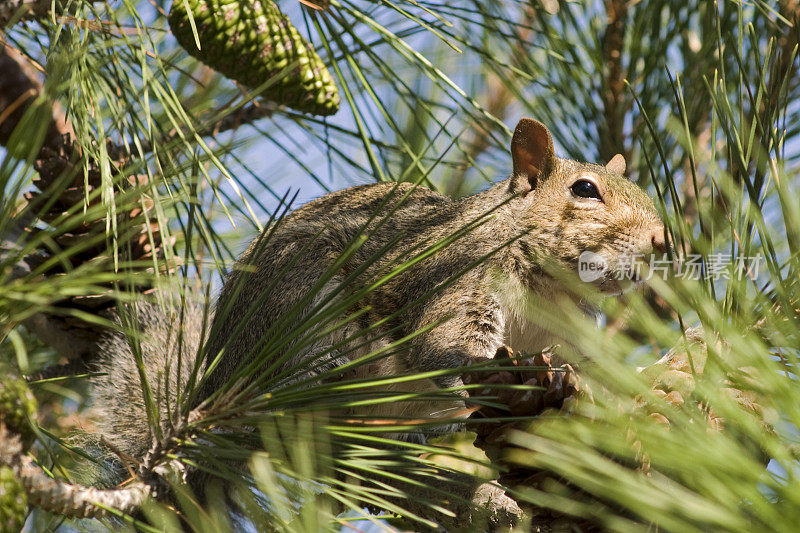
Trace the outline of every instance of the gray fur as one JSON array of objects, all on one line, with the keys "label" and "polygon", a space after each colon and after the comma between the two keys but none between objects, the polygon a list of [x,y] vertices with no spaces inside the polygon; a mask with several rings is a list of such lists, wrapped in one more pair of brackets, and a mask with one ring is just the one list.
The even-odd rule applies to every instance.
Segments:
[{"label": "gray fur", "polygon": [[[349,309],[349,313],[366,310],[359,319],[327,335],[320,335],[299,349],[302,339],[289,344],[279,354],[295,348],[297,353],[271,374],[293,371],[282,383],[304,379],[386,346],[427,326],[437,326],[381,359],[362,366],[355,371],[357,377],[389,376],[404,372],[454,368],[482,358],[490,358],[503,343],[518,351],[534,352],[570,334],[548,330],[530,319],[532,314],[545,315],[555,310],[541,304],[571,297],[565,287],[546,273],[546,263],[574,271],[579,254],[586,249],[605,255],[613,268],[626,254],[649,253],[664,228],[648,195],[619,174],[619,160],[608,168],[555,158],[549,133],[541,124],[522,120],[513,139],[516,174],[481,193],[455,201],[422,187],[390,184],[364,185],[328,194],[297,209],[267,231],[269,238],[255,241],[232,270],[221,291],[205,352],[208,361],[224,350],[224,355],[197,399],[201,401],[230,380],[239,364],[253,362],[265,342],[280,340],[295,330],[328,295],[343,288],[329,305],[334,305],[426,247],[483,217],[484,223],[375,290]],[[105,341],[103,367],[109,376],[97,382],[98,398],[111,420],[102,427],[118,446],[135,455],[146,449],[150,442],[129,443],[148,435],[135,365],[125,340],[116,334]],[[164,377],[158,373],[176,355],[174,320],[152,316],[150,307],[140,314],[144,327],[143,349],[148,365],[148,378],[163,392]],[[370,408],[370,417],[435,418],[459,410],[463,403],[457,402],[395,402]],[[570,195],[570,185],[582,175],[591,175],[604,195],[603,202],[593,204]],[[395,386],[395,390],[428,390],[461,385],[461,378],[456,375]],[[367,240],[324,284],[318,281],[362,231]],[[406,308],[371,335],[367,344],[356,350],[357,341],[347,341],[354,333]],[[191,355],[199,340],[199,313],[189,313],[185,342]],[[353,274],[394,238],[398,241],[360,275]],[[613,293],[624,289],[610,279],[600,280],[600,290]],[[299,315],[269,333],[294,308]],[[312,370],[307,362],[328,351]],[[170,375],[170,391],[181,384]],[[165,406],[171,398],[165,396],[158,399]],[[310,332],[319,334],[321,327],[309,328]],[[412,304],[430,294],[420,305]]]},{"label": "gray fur", "polygon": [[174,412],[177,393],[183,390],[195,360],[202,330],[202,310],[191,305],[181,319],[179,312],[153,303],[139,302],[123,311],[137,332],[134,336],[123,331],[121,317],[117,316],[115,321],[122,329],[104,336],[98,347],[98,360],[95,370],[102,374],[92,379],[94,406],[103,414],[97,421],[99,433],[121,451],[140,459],[154,441],[148,422],[138,366],[130,343],[137,337],[141,348],[147,380],[157,407],[162,427],[167,428]]}]

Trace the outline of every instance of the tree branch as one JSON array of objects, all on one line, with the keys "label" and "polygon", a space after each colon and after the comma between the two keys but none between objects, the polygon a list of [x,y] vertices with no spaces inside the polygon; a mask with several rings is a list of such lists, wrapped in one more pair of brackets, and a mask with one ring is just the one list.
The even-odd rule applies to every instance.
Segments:
[{"label": "tree branch", "polygon": [[[27,19],[43,18],[50,15],[53,4],[52,0],[0,0],[0,28],[8,29],[6,27],[16,16],[16,21]],[[56,8],[62,7],[56,1]],[[93,0],[91,1],[98,2],[104,0]]]},{"label": "tree branch", "polygon": [[[22,54],[5,43],[0,51],[0,70],[3,74],[0,78],[0,145],[6,146],[12,133],[19,123],[27,109],[42,92],[42,85],[39,81],[37,74]],[[62,135],[74,135],[72,127],[67,122],[64,114],[58,105],[52,105],[52,116],[49,122],[43,146],[55,149],[60,144]],[[5,4],[0,3],[0,12]]]},{"label": "tree branch", "polygon": [[0,422],[0,463],[12,469],[24,488],[30,505],[64,516],[74,518],[96,518],[110,515],[109,509],[129,514],[137,510],[151,493],[151,486],[137,480],[124,488],[105,490],[80,485],[49,477],[44,471],[35,464],[33,458],[27,455],[20,437],[9,430],[4,423]]},{"label": "tree branch", "polygon": [[600,142],[599,146],[600,156],[603,161],[608,161],[617,153],[622,153],[626,160],[630,159],[629,151],[625,147],[623,127],[626,106],[624,81],[625,73],[622,62],[622,49],[624,45],[628,4],[627,0],[605,0],[605,6],[607,17],[607,27],[602,39],[602,49],[605,68],[601,94],[604,110],[604,131],[600,132]]}]

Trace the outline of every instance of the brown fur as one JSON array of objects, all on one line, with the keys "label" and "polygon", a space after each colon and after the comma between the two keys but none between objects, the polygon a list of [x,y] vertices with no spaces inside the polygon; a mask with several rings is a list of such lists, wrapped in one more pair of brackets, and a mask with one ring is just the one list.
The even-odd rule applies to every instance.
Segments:
[{"label": "brown fur", "polygon": [[[303,327],[307,334],[271,352],[273,356],[294,353],[271,372],[273,377],[289,373],[278,382],[284,384],[309,378],[363,356],[383,349],[388,355],[356,368],[355,377],[376,377],[460,367],[480,358],[490,358],[503,343],[518,351],[535,352],[570,335],[543,327],[536,319],[553,313],[555,307],[540,304],[569,297],[570,290],[548,274],[547,265],[575,271],[580,252],[589,250],[605,256],[613,272],[629,254],[647,253],[663,244],[663,226],[648,195],[620,174],[625,162],[615,157],[607,168],[554,157],[551,135],[539,122],[522,119],[512,140],[513,176],[476,195],[456,200],[407,183],[364,185],[328,194],[297,209],[266,231],[265,237],[254,241],[231,272],[222,289],[205,351],[207,362],[224,349],[224,353],[198,397],[201,402],[230,378],[238,365],[256,361],[266,342],[279,342],[305,322],[314,319],[320,308],[336,305],[422,251],[476,221],[482,222],[447,246],[375,288],[341,314],[340,319],[361,311],[360,317],[336,329],[332,322]],[[101,369],[108,375],[94,380],[98,404],[105,412],[100,429],[125,452],[139,455],[150,443],[136,364],[125,336],[116,334],[103,341]],[[176,380],[178,344],[175,321],[161,316],[156,308],[140,308],[143,354],[159,407],[164,411],[186,379]],[[460,402],[408,402],[379,403],[366,414],[373,417],[440,418],[463,407]],[[187,319],[184,337],[184,377],[200,342],[200,318],[195,310]],[[459,375],[454,374],[385,388],[422,391],[462,385]],[[569,189],[576,180],[588,177],[596,184],[603,201],[576,198]],[[601,290],[614,294],[625,287],[607,276],[597,281]],[[361,234],[364,242],[333,272],[331,267]],[[425,327],[430,329],[395,349],[390,345]],[[354,334],[372,326],[371,334],[353,339]],[[362,271],[358,270],[375,256],[378,260]],[[273,359],[263,359],[258,366],[267,367]],[[163,371],[170,364],[172,368],[168,381]],[[335,293],[325,307],[319,304]]]},{"label": "brown fur", "polygon": [[[139,372],[132,346],[138,344],[143,360],[145,373],[155,404],[162,427],[166,428],[171,420],[176,420],[176,394],[183,391],[193,367],[200,342],[203,314],[199,307],[191,304],[183,315],[177,310],[162,307],[154,303],[140,302],[123,311],[126,321],[117,316],[117,321],[123,331],[105,335],[98,347],[99,360],[95,369],[100,374],[92,379],[94,405],[103,415],[97,421],[100,434],[119,450],[139,459],[154,442],[148,421]],[[139,330],[139,334],[130,334],[130,329]]]},{"label": "brown fur", "polygon": [[[220,295],[206,357],[213,357],[224,347],[225,354],[205,388],[208,394],[227,381],[238,364],[258,356],[259,342],[289,332],[310,316],[312,308],[390,241],[399,239],[373,266],[347,282],[335,303],[430,245],[483,217],[486,221],[448,246],[367,294],[357,307],[370,309],[363,320],[307,343],[283,368],[298,367],[336,344],[317,371],[326,370],[386,346],[424,327],[437,326],[412,340],[398,352],[357,370],[358,376],[385,376],[410,371],[425,371],[460,367],[475,359],[491,357],[503,343],[519,351],[536,352],[554,341],[554,335],[530,321],[529,293],[552,301],[570,292],[545,272],[545,263],[575,271],[580,253],[589,250],[603,255],[613,270],[629,255],[650,253],[663,239],[663,227],[651,200],[640,188],[621,175],[619,157],[607,167],[555,158],[550,133],[539,123],[525,118],[518,127],[511,145],[516,173],[482,193],[455,201],[427,189],[409,184],[381,184],[360,186],[332,193],[306,204],[282,220],[264,243],[254,242],[231,273]],[[395,402],[370,409],[370,415],[418,418],[442,416],[445,405],[420,402]],[[308,292],[360,233],[367,238],[327,283],[318,286],[316,295]],[[410,306],[372,334],[370,344],[358,349],[346,340],[358,330]],[[579,178],[589,176],[603,197],[602,202],[574,197],[569,188]],[[462,385],[456,374],[397,388],[422,390]],[[613,294],[625,288],[607,276],[598,282],[600,289]],[[292,309],[300,309],[296,319],[275,330],[271,328]],[[255,308],[252,319],[236,334],[241,319]],[[430,292],[434,295],[418,306],[412,304]],[[453,281],[453,277],[472,263],[477,264]]]},{"label": "brown fur", "polygon": [[[648,195],[622,175],[625,161],[616,156],[606,167],[555,158],[550,133],[539,123],[525,118],[518,125],[512,140],[513,176],[476,195],[456,201],[412,184],[374,184],[334,192],[304,205],[266,230],[248,249],[230,273],[219,296],[205,349],[205,365],[221,354],[218,365],[197,395],[200,403],[231,379],[239,365],[256,364],[256,379],[272,378],[272,392],[292,382],[318,380],[320,375],[365,355],[384,351],[384,356],[354,368],[355,377],[376,378],[411,372],[453,369],[482,358],[491,358],[504,343],[519,352],[536,352],[555,342],[571,341],[569,333],[543,323],[559,324],[556,301],[572,298],[570,289],[551,274],[554,268],[575,272],[581,252],[592,251],[604,257],[610,269],[595,284],[610,295],[627,288],[610,275],[623,268],[629,256],[664,248],[664,228]],[[126,336],[113,333],[100,345],[102,376],[94,380],[96,404],[102,412],[99,431],[122,451],[140,457],[153,441],[142,400],[138,368]],[[136,308],[146,373],[154,393],[162,427],[167,427],[176,393],[185,383],[199,346],[202,312],[187,309],[182,344],[178,342],[178,313],[167,317],[156,307],[143,304]],[[451,401],[388,401],[351,414],[376,418],[439,419],[463,413],[463,402],[455,395]],[[462,385],[458,371],[445,376],[383,387],[381,392],[426,391]],[[397,267],[477,221],[481,222],[458,238],[380,285],[374,283]],[[603,201],[578,197],[570,189],[581,178],[595,183]],[[326,308],[346,303],[333,322],[314,322]],[[424,429],[424,433],[454,431],[461,424],[451,423]],[[182,352],[181,379],[177,376],[177,354]],[[426,330],[405,344],[398,341],[421,330]],[[361,289],[372,286],[363,298],[353,298]],[[462,492],[470,495],[469,481]],[[305,335],[290,338],[298,330]]]}]

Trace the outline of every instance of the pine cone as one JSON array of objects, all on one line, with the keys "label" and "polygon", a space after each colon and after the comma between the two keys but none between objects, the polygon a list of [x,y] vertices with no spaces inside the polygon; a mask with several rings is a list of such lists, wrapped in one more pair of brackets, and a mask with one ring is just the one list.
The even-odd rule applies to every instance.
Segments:
[{"label": "pine cone", "polygon": [[22,485],[15,475],[11,468],[3,466],[0,469],[0,533],[15,533],[21,531],[27,515],[27,499]]},{"label": "pine cone", "polygon": [[[272,0],[174,0],[169,16],[169,23],[173,33],[183,48],[190,54],[226,76],[252,88],[256,88],[274,76],[280,76],[261,93],[265,98],[310,114],[329,115],[336,113],[339,107],[338,90],[328,70],[312,46],[305,40]],[[187,9],[187,5],[195,22],[201,48],[198,50]],[[283,71],[292,64],[296,65],[288,72]]]},{"label": "pine cone", "polygon": [[7,370],[0,370],[0,422],[5,423],[8,428],[22,437],[26,441],[32,439],[34,435],[31,426],[31,419],[36,414],[37,402],[25,381]]},{"label": "pine cone", "polygon": [[[526,482],[531,475],[531,471],[507,463],[507,452],[512,445],[506,440],[511,430],[522,429],[529,425],[532,417],[538,416],[549,410],[569,412],[579,398],[592,402],[592,394],[587,385],[581,381],[570,364],[554,365],[559,359],[551,348],[531,356],[515,355],[510,347],[502,346],[495,355],[494,360],[510,370],[477,370],[466,373],[463,378],[466,384],[480,384],[481,388],[470,392],[470,397],[490,398],[506,408],[502,410],[484,405],[471,415],[468,428],[476,433],[475,445],[484,452],[493,464],[512,466],[497,479],[503,486],[511,486]],[[490,419],[510,417],[519,419],[506,421]]]},{"label": "pine cone", "polygon": [[[641,374],[650,385],[654,393],[662,398],[675,409],[679,409],[689,402],[706,412],[709,425],[716,430],[724,429],[724,422],[702,398],[694,398],[695,386],[695,375],[708,377],[709,372],[707,368],[708,352],[702,328],[690,328],[686,333],[686,339],[675,346],[661,359],[652,365],[640,369]],[[734,373],[719,373],[720,369],[715,366],[712,378],[717,380],[721,388],[728,394],[746,411],[758,417],[766,431],[773,431],[767,419],[772,418],[771,412],[765,412],[764,408],[768,405],[767,399],[753,392],[758,380],[758,369],[746,367],[737,369]],[[653,408],[642,398],[637,398],[638,407],[667,420],[669,413],[654,413]],[[723,347],[722,343],[718,343],[717,350]]]}]

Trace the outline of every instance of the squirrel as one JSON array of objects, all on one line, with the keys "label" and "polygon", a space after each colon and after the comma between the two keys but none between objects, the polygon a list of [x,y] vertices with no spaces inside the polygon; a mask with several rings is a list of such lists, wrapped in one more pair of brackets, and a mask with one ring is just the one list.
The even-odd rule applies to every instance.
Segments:
[{"label": "squirrel", "polygon": [[[553,267],[577,273],[582,252],[591,252],[602,258],[603,270],[592,283],[604,294],[620,294],[632,281],[619,280],[633,257],[666,250],[664,226],[650,197],[625,176],[625,159],[619,154],[604,166],[556,157],[551,132],[539,121],[524,118],[516,126],[510,146],[513,170],[510,177],[475,195],[453,200],[424,187],[406,183],[384,183],[358,186],[323,195],[278,220],[250,245],[223,282],[203,351],[206,365],[215,365],[196,396],[201,403],[232,378],[240,365],[258,363],[269,376],[256,376],[278,386],[326,375],[364,355],[382,350],[389,355],[352,367],[356,377],[390,376],[404,373],[455,369],[491,357],[504,345],[520,352],[538,352],[564,337],[528,319],[532,301],[554,302],[572,292],[562,279],[552,275]],[[129,343],[117,332],[100,344],[100,375],[94,382],[96,403],[102,411],[98,430],[121,451],[140,457],[151,444],[139,381],[139,372]],[[176,354],[183,350],[182,375],[187,376],[202,340],[202,311],[186,310],[183,335],[177,335],[176,317],[164,318],[156,308],[142,303],[135,309],[143,328],[141,350],[147,374],[160,408],[166,409],[178,388]],[[370,417],[437,419],[444,407],[437,402],[384,402],[370,408]],[[445,372],[414,383],[415,390],[458,389],[464,384],[458,372]],[[340,320],[325,324],[313,322],[321,311],[339,307]],[[460,427],[457,421],[421,430],[430,433],[454,431]],[[291,333],[305,322],[306,337],[291,338]],[[412,384],[387,386],[406,391]],[[397,341],[411,337],[397,349]],[[161,374],[170,367],[169,380]]]}]

